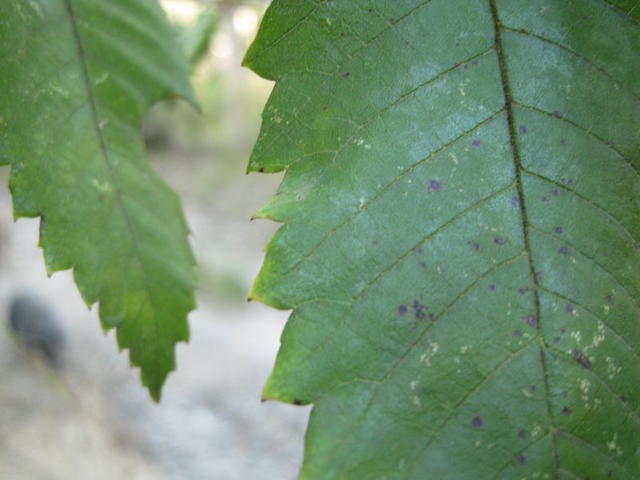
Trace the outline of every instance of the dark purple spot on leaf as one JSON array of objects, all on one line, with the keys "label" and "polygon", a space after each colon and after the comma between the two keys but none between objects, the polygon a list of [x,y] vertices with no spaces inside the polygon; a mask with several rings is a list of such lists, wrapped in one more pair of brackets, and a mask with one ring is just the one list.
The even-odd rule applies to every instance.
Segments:
[{"label": "dark purple spot on leaf", "polygon": [[560,332],[561,334],[565,334],[566,333],[566,329],[564,328],[560,328]]},{"label": "dark purple spot on leaf", "polygon": [[398,311],[399,315],[404,316],[408,311],[408,309],[406,305],[401,305],[398,307]]},{"label": "dark purple spot on leaf", "polygon": [[537,386],[536,385],[532,385],[529,387],[529,391],[531,392],[535,392],[537,390]]},{"label": "dark purple spot on leaf", "polygon": [[421,267],[425,269],[427,268],[427,263],[425,261],[421,261],[420,264]]},{"label": "dark purple spot on leaf", "polygon": [[563,232],[563,228],[561,226],[558,226],[554,227],[554,233],[558,234],[562,234]]},{"label": "dark purple spot on leaf", "polygon": [[591,367],[591,362],[588,356],[583,352],[581,350],[575,349],[572,355],[573,357],[582,367],[586,369],[590,369]]},{"label": "dark purple spot on leaf", "polygon": [[551,193],[553,196],[557,196],[559,195],[559,191],[557,189],[553,189],[552,188]]},{"label": "dark purple spot on leaf", "polygon": [[481,428],[482,427],[484,423],[482,417],[480,416],[474,416],[472,419],[471,423],[473,427],[477,428]]},{"label": "dark purple spot on leaf", "polygon": [[563,255],[567,255],[569,252],[569,248],[566,246],[562,246],[558,251],[559,253]]},{"label": "dark purple spot on leaf", "polygon": [[477,250],[480,249],[480,243],[476,241],[472,241],[468,244],[473,248]]},{"label": "dark purple spot on leaf", "polygon": [[513,336],[518,337],[522,337],[523,334],[521,330],[518,329],[513,332]]},{"label": "dark purple spot on leaf", "polygon": [[554,341],[552,342],[556,344],[561,342],[559,341],[561,340],[560,337],[554,337],[552,341]]},{"label": "dark purple spot on leaf", "polygon": [[511,205],[515,206],[519,205],[520,202],[518,197],[512,197],[510,201],[511,203]]},{"label": "dark purple spot on leaf", "polygon": [[565,306],[565,311],[568,313],[573,313],[574,311],[574,307],[571,303],[567,303]]},{"label": "dark purple spot on leaf", "polygon": [[425,312],[426,306],[416,299],[415,301],[414,299],[413,305],[414,315],[417,320],[422,320],[426,317],[426,313]]},{"label": "dark purple spot on leaf", "polygon": [[544,277],[544,273],[542,272],[536,272],[534,276],[535,276],[536,281],[541,281]]},{"label": "dark purple spot on leaf", "polygon": [[568,416],[572,414],[572,409],[566,406],[565,406],[562,411],[562,414],[566,416]]},{"label": "dark purple spot on leaf", "polygon": [[440,181],[433,179],[435,180],[431,180],[429,186],[429,190],[440,190],[442,186]]},{"label": "dark purple spot on leaf", "polygon": [[532,328],[536,328],[537,326],[537,318],[535,314],[528,314],[526,318],[526,323]]},{"label": "dark purple spot on leaf", "polygon": [[518,431],[518,437],[521,439],[526,439],[528,437],[528,433],[524,430],[522,429]]},{"label": "dark purple spot on leaf", "polygon": [[520,454],[516,456],[516,462],[519,464],[525,464],[527,461],[526,455]]},{"label": "dark purple spot on leaf", "polygon": [[553,116],[559,119],[560,118],[562,118],[562,114],[559,111],[555,110],[557,111],[553,111]]},{"label": "dark purple spot on leaf", "polygon": [[350,76],[350,72],[346,72],[342,75],[343,77],[344,78],[349,78]]},{"label": "dark purple spot on leaf", "polygon": [[527,287],[522,287],[517,290],[518,294],[523,295],[529,291],[529,288]]},{"label": "dark purple spot on leaf", "polygon": [[479,139],[473,139],[471,143],[472,146],[480,146],[481,142],[481,140]]},{"label": "dark purple spot on leaf", "polygon": [[374,245],[374,246],[379,244],[379,241],[376,239],[375,239],[371,241],[371,244]]},{"label": "dark purple spot on leaf", "polygon": [[503,237],[497,236],[496,238],[495,236],[494,242],[498,245],[502,246],[506,244],[507,243],[505,239]]},{"label": "dark purple spot on leaf", "polygon": [[607,295],[605,298],[606,303],[610,305],[614,304],[613,303],[613,296],[611,295]]},{"label": "dark purple spot on leaf", "polygon": [[565,144],[566,146],[566,141],[563,137],[560,141],[560,144],[564,146]]},{"label": "dark purple spot on leaf", "polygon": [[488,287],[489,290],[491,291],[495,291],[496,289],[496,285],[494,284],[490,284]]},{"label": "dark purple spot on leaf", "polygon": [[524,125],[520,125],[519,128],[519,132],[522,134],[527,134],[528,132],[528,130],[526,126]]}]

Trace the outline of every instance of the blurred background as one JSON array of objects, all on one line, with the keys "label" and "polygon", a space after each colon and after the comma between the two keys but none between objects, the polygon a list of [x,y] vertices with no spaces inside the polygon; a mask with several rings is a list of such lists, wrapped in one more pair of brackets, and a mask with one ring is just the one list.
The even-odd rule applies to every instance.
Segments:
[{"label": "blurred background", "polygon": [[[302,456],[303,436],[309,409],[260,400],[261,389],[272,366],[287,313],[246,301],[247,291],[261,264],[264,246],[278,226],[265,220],[249,221],[253,213],[271,196],[280,180],[280,175],[245,175],[246,164],[260,125],[260,113],[273,85],[239,65],[267,5],[263,0],[230,1],[162,0],[162,4],[180,32],[183,44],[193,61],[193,84],[203,112],[199,113],[180,100],[157,104],[146,118],[143,130],[150,160],[182,198],[199,267],[198,309],[190,315],[191,342],[177,345],[178,370],[169,376],[160,405],[154,404],[139,383],[139,371],[130,369],[126,352],[118,352],[113,332],[102,334],[95,309],[89,311],[80,298],[69,271],[46,277],[41,250],[37,248],[38,220],[24,219],[13,222],[10,194],[6,188],[0,189],[0,313],[3,319],[0,334],[0,479],[96,479],[189,479],[295,479]],[[45,310],[56,318],[65,342],[59,345],[60,367],[53,370],[44,357],[25,351],[6,327],[11,300],[23,292],[42,303]],[[0,180],[6,185],[8,168],[0,169]]]}]

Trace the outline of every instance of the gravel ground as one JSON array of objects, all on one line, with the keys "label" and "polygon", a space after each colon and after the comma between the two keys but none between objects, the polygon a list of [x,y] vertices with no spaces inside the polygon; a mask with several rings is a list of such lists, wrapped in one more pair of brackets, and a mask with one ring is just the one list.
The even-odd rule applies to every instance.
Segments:
[{"label": "gravel ground", "polygon": [[[154,404],[139,384],[137,371],[129,368],[126,352],[117,352],[113,332],[102,334],[95,310],[87,310],[73,284],[70,272],[60,272],[47,279],[40,250],[36,247],[38,220],[26,219],[12,222],[9,194],[0,192],[0,308],[4,318],[12,294],[27,289],[46,299],[61,317],[67,336],[62,372],[53,372],[39,359],[23,351],[4,327],[0,330],[0,478],[16,480],[119,479],[223,479],[295,479],[301,461],[304,429],[310,409],[260,400],[261,389],[273,363],[287,314],[258,304],[219,299],[208,292],[199,292],[199,307],[190,317],[192,342],[177,347],[178,370],[170,376],[160,405]],[[261,247],[276,228],[267,222],[246,221],[267,196],[277,178],[262,184],[264,195],[251,194],[248,202],[233,201],[233,208],[225,210],[223,201],[208,209],[206,202],[185,200],[188,220],[193,231],[193,245],[202,266],[215,270],[233,268],[244,284],[249,285],[262,260]],[[189,178],[172,181],[179,191],[189,189]],[[234,198],[231,192],[220,192],[220,199]],[[249,190],[256,180],[245,176]],[[238,199],[247,193],[235,192]]]}]

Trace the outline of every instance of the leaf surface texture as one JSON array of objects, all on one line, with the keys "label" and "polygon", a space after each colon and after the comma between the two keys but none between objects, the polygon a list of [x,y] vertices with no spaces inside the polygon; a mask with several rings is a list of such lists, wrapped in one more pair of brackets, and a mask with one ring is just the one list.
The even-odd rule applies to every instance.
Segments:
[{"label": "leaf surface texture", "polygon": [[292,309],[274,371],[265,386],[265,397],[296,403],[313,403],[301,479],[515,479],[638,478],[640,474],[640,351],[640,209],[640,52],[639,6],[636,1],[492,0],[303,1],[277,0],[270,7],[244,63],[276,84],[263,116],[263,127],[250,161],[250,171],[287,171],[280,188],[258,215],[284,223],[271,242],[251,296],[277,308]]}]

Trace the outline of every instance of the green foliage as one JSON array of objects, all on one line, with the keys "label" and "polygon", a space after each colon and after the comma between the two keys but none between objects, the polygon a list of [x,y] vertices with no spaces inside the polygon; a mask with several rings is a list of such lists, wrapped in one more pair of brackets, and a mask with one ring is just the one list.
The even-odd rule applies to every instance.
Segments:
[{"label": "green foliage", "polygon": [[0,91],[0,162],[11,165],[10,183],[16,216],[41,217],[40,241],[49,273],[73,267],[75,280],[87,305],[97,302],[104,329],[116,327],[119,346],[130,350],[131,363],[142,367],[142,380],[156,400],[167,374],[174,368],[174,343],[188,339],[187,313],[194,308],[194,261],[187,238],[188,232],[178,199],[146,161],[139,130],[146,110],[160,98],[178,95],[193,101],[187,75],[188,65],[177,45],[176,35],[155,0],[96,1],[92,0],[12,0],[0,2]]},{"label": "green foliage", "polygon": [[213,10],[205,10],[197,17],[193,24],[187,27],[182,27],[180,37],[183,47],[193,69],[206,53],[218,24],[219,18]]},{"label": "green foliage", "polygon": [[265,110],[262,131],[250,161],[250,171],[287,171],[282,185],[258,215],[284,223],[269,245],[266,258],[251,297],[293,312],[284,333],[276,365],[263,396],[299,404],[313,403],[301,477],[307,479],[576,479],[640,479],[640,322],[640,175],[640,9],[636,0],[430,0],[385,0],[323,1],[274,0],[244,62],[259,74],[277,82]]}]

